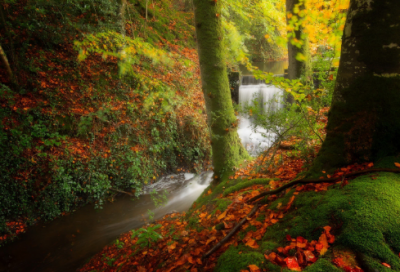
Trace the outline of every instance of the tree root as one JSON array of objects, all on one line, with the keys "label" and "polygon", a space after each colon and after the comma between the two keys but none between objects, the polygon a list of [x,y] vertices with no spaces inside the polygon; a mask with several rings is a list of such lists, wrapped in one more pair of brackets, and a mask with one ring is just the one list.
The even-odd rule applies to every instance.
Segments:
[{"label": "tree root", "polygon": [[247,220],[247,218],[249,218],[254,215],[258,208],[262,206],[260,203],[256,203],[252,210],[237,224],[236,225],[228,234],[211,249],[202,256],[202,258],[203,260],[207,258],[216,251],[234,235],[241,227]]},{"label": "tree root", "polygon": [[379,172],[387,172],[400,173],[400,169],[382,168],[376,168],[374,169],[368,169],[351,173],[347,174],[337,177],[332,178],[316,179],[303,179],[295,180],[284,185],[274,190],[264,192],[248,200],[247,203],[253,202],[253,201],[265,196],[270,195],[277,194],[285,190],[286,189],[298,184],[308,184],[313,183],[311,184],[326,183],[333,183],[341,179],[364,174],[368,173]]},{"label": "tree root", "polygon": [[[284,185],[274,190],[270,191],[264,192],[248,200],[247,203],[251,202],[264,196],[269,195],[280,193],[286,189],[298,184],[307,184],[311,183],[315,184],[322,183],[332,183],[342,179],[354,176],[368,173],[379,172],[387,172],[400,173],[400,169],[380,168],[374,169],[368,169],[351,173],[337,177],[333,178],[317,179],[303,179],[295,180]],[[262,205],[263,199],[256,202],[254,207],[227,235],[212,248],[202,256],[202,260],[206,259],[216,251],[234,235],[241,227],[247,220],[249,218],[255,214],[255,213]]]}]

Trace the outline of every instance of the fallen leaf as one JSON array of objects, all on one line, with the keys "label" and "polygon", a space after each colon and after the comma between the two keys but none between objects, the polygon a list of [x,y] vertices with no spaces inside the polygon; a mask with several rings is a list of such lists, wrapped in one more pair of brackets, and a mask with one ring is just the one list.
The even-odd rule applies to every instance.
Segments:
[{"label": "fallen leaf", "polygon": [[288,257],[283,260],[285,261],[287,266],[290,270],[297,271],[301,271],[301,269],[296,259],[297,258],[292,257]]},{"label": "fallen leaf", "polygon": [[251,272],[260,272],[260,270],[258,266],[252,264],[248,266]]},{"label": "fallen leaf", "polygon": [[219,215],[217,219],[220,221],[222,219],[226,216],[227,212],[228,211],[224,211],[223,213]]}]

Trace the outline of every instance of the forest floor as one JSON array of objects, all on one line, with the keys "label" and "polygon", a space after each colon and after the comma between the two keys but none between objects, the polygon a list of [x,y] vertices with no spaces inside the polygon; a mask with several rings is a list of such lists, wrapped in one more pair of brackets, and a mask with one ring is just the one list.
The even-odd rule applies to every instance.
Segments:
[{"label": "forest floor", "polygon": [[[272,164],[268,163],[271,158],[262,155],[240,168],[227,180],[211,185],[193,205],[187,213],[176,213],[170,214],[143,229],[122,234],[116,243],[106,247],[79,271],[235,271],[303,271],[363,271],[357,264],[353,253],[342,250],[327,253],[335,241],[335,235],[340,227],[335,223],[324,220],[316,222],[317,226],[306,238],[297,234],[296,230],[290,231],[291,226],[286,228],[288,222],[282,222],[288,214],[295,212],[301,205],[294,206],[295,199],[306,193],[318,194],[319,200],[313,204],[317,206],[324,200],[324,196],[332,186],[339,190],[350,183],[344,175],[373,167],[373,163],[356,164],[339,169],[333,174],[321,173],[320,179],[338,178],[333,182],[306,184],[300,184],[266,197],[259,208],[254,208],[256,204],[249,200],[266,191],[276,189],[289,182],[304,177],[306,160],[312,160],[313,155],[307,158],[301,157],[296,151],[279,149]],[[220,248],[210,254],[210,250],[232,231],[240,221],[245,222],[234,235],[225,241]],[[316,154],[320,146],[314,144],[312,154]],[[279,236],[285,239],[271,239],[271,236]],[[309,270],[310,265],[316,263],[314,270]],[[292,146],[294,141],[285,143],[285,146]],[[390,264],[382,263],[389,268]],[[324,118],[320,121],[326,123]],[[329,260],[324,257],[329,256]]]}]

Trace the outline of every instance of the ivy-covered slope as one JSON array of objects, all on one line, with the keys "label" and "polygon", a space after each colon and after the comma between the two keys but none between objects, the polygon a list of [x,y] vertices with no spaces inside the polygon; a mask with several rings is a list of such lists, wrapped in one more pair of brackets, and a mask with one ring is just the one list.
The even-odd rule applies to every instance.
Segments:
[{"label": "ivy-covered slope", "polygon": [[99,206],[117,191],[122,190],[138,195],[143,185],[156,179],[160,174],[170,171],[179,171],[183,168],[199,171],[209,155],[209,141],[206,129],[203,97],[199,85],[199,72],[193,36],[194,32],[191,15],[180,11],[168,0],[148,3],[146,15],[146,1],[122,1],[110,0],[80,1],[8,0],[0,6],[3,19],[0,25],[0,44],[4,50],[15,78],[13,83],[4,66],[0,66],[0,187],[0,239],[5,240],[13,232],[22,230],[25,224],[40,218],[46,220],[59,216],[89,202],[94,202]]}]

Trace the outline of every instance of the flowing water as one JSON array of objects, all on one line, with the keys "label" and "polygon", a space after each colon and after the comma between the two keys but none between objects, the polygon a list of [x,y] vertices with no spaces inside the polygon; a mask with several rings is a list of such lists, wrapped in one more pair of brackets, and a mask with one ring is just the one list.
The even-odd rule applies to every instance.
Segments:
[{"label": "flowing water", "polygon": [[[31,227],[15,241],[0,248],[0,271],[21,272],[51,272],[74,271],[83,265],[95,254],[101,251],[104,246],[113,242],[120,234],[142,226],[146,223],[143,219],[148,210],[153,210],[155,219],[162,218],[165,214],[175,211],[181,212],[189,209],[192,204],[208,186],[212,179],[213,172],[204,172],[199,175],[189,174],[182,174],[165,176],[156,183],[144,188],[144,194],[134,201],[127,195],[120,197],[113,203],[106,203],[102,210],[95,210],[93,205],[88,205],[70,214],[47,223],[42,222]],[[238,132],[244,144],[249,148],[250,152],[254,154],[269,144],[262,135],[265,131],[258,129],[255,133],[251,129],[251,119],[241,117]],[[240,89],[240,102],[250,101],[254,93],[261,95],[263,101],[267,101],[271,95],[281,90],[256,81],[248,77],[250,85],[242,85]],[[168,203],[162,207],[155,207],[150,195],[153,190],[160,192],[164,190],[168,192]],[[275,67],[273,71],[265,71],[277,73],[283,73],[284,63],[270,64],[264,66]]]},{"label": "flowing water", "polygon": [[[263,111],[273,111],[281,107],[282,90],[272,85],[268,84],[260,80],[256,80],[253,76],[247,75],[247,70],[242,71],[244,75],[241,80],[241,84],[239,88],[239,103],[243,106],[251,103],[255,99],[262,105]],[[254,128],[250,117],[241,115],[239,118],[238,134],[241,139],[243,144],[247,150],[252,156],[256,156],[261,152],[268,148],[273,142],[275,138],[274,134],[269,132],[262,128],[258,127]],[[284,71],[287,67],[287,61],[282,61],[278,62],[275,62],[256,64],[262,71],[274,73],[277,76],[282,76]]]},{"label": "flowing water", "polygon": [[[149,209],[154,211],[154,219],[161,219],[165,214],[175,211],[187,211],[212,180],[212,172],[204,172],[199,175],[189,174],[170,175],[163,178],[158,182],[145,188],[144,194],[138,200],[132,201],[129,196],[122,196],[113,203],[105,203],[103,210],[95,210],[93,205],[88,205],[71,214],[47,223],[43,223],[32,226],[15,242],[0,248],[0,271],[19,271],[23,272],[34,271],[42,272],[53,271],[57,272],[68,271],[74,271],[88,261],[90,257],[99,252],[106,245],[111,243],[121,234],[144,225],[143,217]],[[168,196],[168,203],[162,207],[155,208],[149,192],[153,190],[171,192]]]}]

